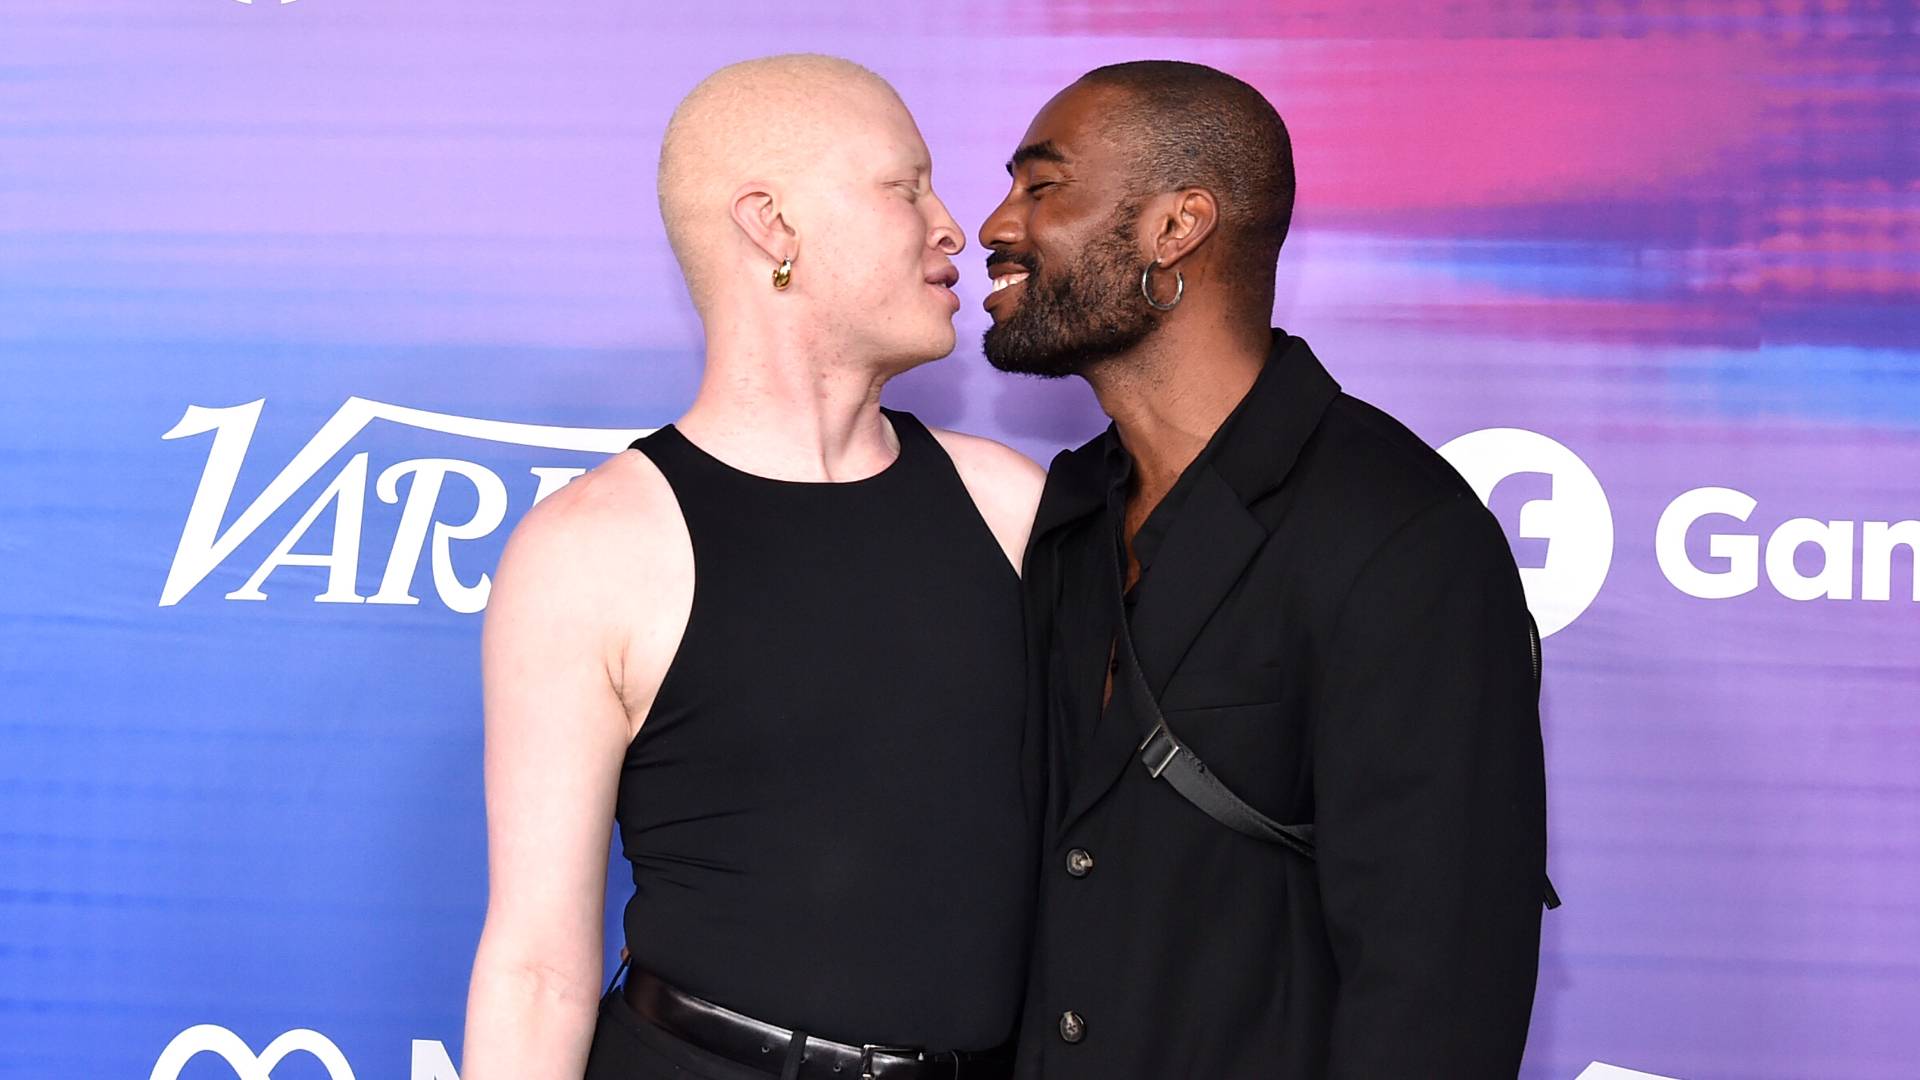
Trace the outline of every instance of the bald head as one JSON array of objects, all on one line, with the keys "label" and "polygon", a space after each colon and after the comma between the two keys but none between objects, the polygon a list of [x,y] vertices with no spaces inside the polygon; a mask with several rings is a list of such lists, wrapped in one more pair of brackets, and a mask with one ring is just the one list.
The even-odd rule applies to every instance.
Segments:
[{"label": "bald head", "polygon": [[794,54],[749,60],[720,69],[697,85],[676,109],[663,136],[657,187],[665,229],[697,307],[706,308],[717,267],[737,240],[730,222],[731,204],[743,184],[799,185],[845,145],[848,129],[877,110],[905,109],[893,88],[872,71],[850,61],[822,55]]}]

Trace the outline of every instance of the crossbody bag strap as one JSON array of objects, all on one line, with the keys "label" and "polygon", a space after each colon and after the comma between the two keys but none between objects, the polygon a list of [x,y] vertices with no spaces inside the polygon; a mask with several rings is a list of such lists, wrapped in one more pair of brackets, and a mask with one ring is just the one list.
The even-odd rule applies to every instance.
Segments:
[{"label": "crossbody bag strap", "polygon": [[1120,666],[1154,725],[1139,747],[1139,756],[1150,776],[1167,782],[1184,798],[1218,822],[1255,839],[1280,844],[1311,860],[1315,854],[1312,825],[1284,825],[1265,815],[1234,794],[1187,745],[1171,731],[1149,687],[1135,655],[1124,607],[1117,624],[1116,647],[1120,655]]},{"label": "crossbody bag strap", "polygon": [[1140,665],[1133,644],[1126,607],[1124,570],[1117,536],[1112,546],[1114,588],[1119,601],[1115,647],[1119,664],[1152,724],[1137,752],[1151,777],[1167,782],[1180,795],[1217,822],[1257,840],[1280,844],[1308,859],[1315,858],[1312,825],[1284,825],[1265,815],[1234,794],[1170,729]]}]

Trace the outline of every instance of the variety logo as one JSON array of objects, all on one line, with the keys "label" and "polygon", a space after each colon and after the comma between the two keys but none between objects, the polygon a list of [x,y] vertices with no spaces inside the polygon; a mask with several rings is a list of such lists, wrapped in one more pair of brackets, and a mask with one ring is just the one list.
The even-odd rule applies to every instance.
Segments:
[{"label": "variety logo", "polygon": [[[291,1053],[305,1052],[317,1059],[326,1070],[330,1080],[355,1080],[355,1074],[339,1047],[324,1035],[310,1029],[294,1029],[277,1036],[257,1055],[232,1031],[220,1025],[202,1024],[184,1029],[166,1045],[150,1073],[150,1080],[176,1080],[189,1061],[201,1053],[217,1054],[232,1068],[237,1080],[270,1080],[272,1070]],[[435,1040],[412,1040],[410,1080],[460,1080],[442,1043]]]},{"label": "variety logo", "polygon": [[[396,533],[377,590],[366,596],[356,591],[370,455],[362,452],[351,457],[240,588],[226,594],[228,600],[264,600],[263,582],[278,568],[291,565],[325,567],[328,585],[314,600],[328,603],[419,604],[410,590],[430,532],[432,579],[440,600],[455,611],[474,613],[484,608],[491,582],[484,572],[467,581],[455,571],[453,545],[490,535],[504,521],[508,500],[505,483],[495,471],[470,460],[417,457],[383,469],[372,483],[380,501],[400,503],[399,481],[410,480]],[[212,445],[160,598],[159,606],[171,606],[183,599],[375,419],[482,441],[563,450],[613,454],[646,431],[561,427],[470,418],[403,407],[354,397],[348,399],[248,505],[222,530],[265,399],[223,409],[191,406],[163,439],[172,440],[213,433]],[[478,501],[474,512],[464,522],[439,521],[434,507],[449,480],[471,485]],[[535,504],[585,470],[580,467],[533,467]],[[333,509],[331,542],[324,553],[295,552],[324,509]]]},{"label": "variety logo", "polygon": [[1596,598],[1610,569],[1614,545],[1614,523],[1607,498],[1594,472],[1568,448],[1543,434],[1517,428],[1492,428],[1465,434],[1438,448],[1506,527],[1527,599],[1544,638],[1570,625]]}]

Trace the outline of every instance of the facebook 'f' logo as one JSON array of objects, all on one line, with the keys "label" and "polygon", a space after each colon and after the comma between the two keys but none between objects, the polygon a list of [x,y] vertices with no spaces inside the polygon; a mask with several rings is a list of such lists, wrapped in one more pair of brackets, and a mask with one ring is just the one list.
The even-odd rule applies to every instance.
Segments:
[{"label": "facebook 'f' logo", "polygon": [[1506,535],[1517,565],[1520,569],[1543,569],[1551,540],[1550,536],[1535,536],[1520,531],[1519,519],[1525,507],[1537,503],[1551,502],[1553,497],[1553,478],[1550,472],[1522,472],[1509,475],[1497,482],[1485,501],[1489,509],[1500,523]]},{"label": "facebook 'f' logo", "polygon": [[1576,454],[1551,438],[1525,429],[1497,428],[1467,433],[1438,448],[1500,521],[1512,548],[1529,604],[1544,637],[1571,624],[1594,601],[1610,569],[1614,538],[1610,505],[1595,475]]}]

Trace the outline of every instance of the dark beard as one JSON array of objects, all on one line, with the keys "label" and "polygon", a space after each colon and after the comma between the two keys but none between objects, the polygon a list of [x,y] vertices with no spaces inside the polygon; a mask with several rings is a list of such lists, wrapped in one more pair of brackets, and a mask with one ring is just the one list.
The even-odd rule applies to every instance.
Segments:
[{"label": "dark beard", "polygon": [[1009,317],[989,327],[983,338],[983,352],[997,370],[1049,379],[1084,373],[1092,365],[1136,347],[1157,327],[1152,313],[1138,293],[1140,259],[1134,249],[1134,231],[1140,207],[1124,205],[1117,209],[1110,228],[1087,245],[1071,265],[1044,274],[1036,263],[1020,259],[1031,275],[1025,283],[1026,294]]}]

